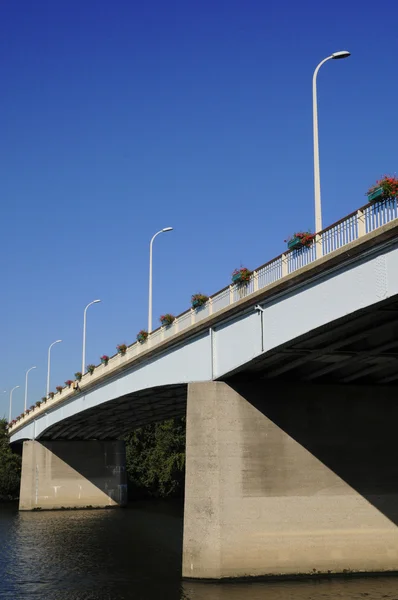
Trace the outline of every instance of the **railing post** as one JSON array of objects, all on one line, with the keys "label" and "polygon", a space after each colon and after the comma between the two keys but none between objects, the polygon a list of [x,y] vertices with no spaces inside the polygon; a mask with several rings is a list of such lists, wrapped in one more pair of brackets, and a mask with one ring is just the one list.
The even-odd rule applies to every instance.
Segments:
[{"label": "railing post", "polygon": [[365,217],[363,210],[359,209],[357,212],[357,224],[358,238],[361,237],[366,234],[366,230]]},{"label": "railing post", "polygon": [[288,275],[288,263],[287,254],[285,253],[284,252],[281,256],[282,265],[281,266],[281,276],[284,277]]},{"label": "railing post", "polygon": [[253,290],[254,292],[258,291],[258,276],[257,271],[253,271],[252,275],[253,279]]},{"label": "railing post", "polygon": [[315,237],[315,242],[316,246],[315,251],[315,255],[316,259],[320,258],[323,256],[322,239],[322,235],[318,233]]},{"label": "railing post", "polygon": [[233,304],[233,285],[229,285],[229,303],[230,305]]}]

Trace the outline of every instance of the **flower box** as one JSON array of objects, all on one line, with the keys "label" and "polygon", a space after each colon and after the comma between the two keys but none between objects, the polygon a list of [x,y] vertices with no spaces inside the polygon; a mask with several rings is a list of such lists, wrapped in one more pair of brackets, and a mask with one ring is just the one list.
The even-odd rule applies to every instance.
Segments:
[{"label": "flower box", "polygon": [[82,377],[82,373],[80,372],[76,372],[75,375],[76,380],[81,381]]},{"label": "flower box", "polygon": [[87,370],[90,375],[92,375],[94,372],[95,368],[96,368],[94,364],[90,364],[88,365],[87,366]]},{"label": "flower box", "polygon": [[298,232],[293,235],[290,239],[286,240],[289,250],[293,250],[298,249],[304,247],[310,247],[315,239],[315,235],[309,232]]},{"label": "flower box", "polygon": [[206,304],[206,303],[209,299],[208,296],[201,294],[196,294],[191,297],[191,304],[192,308],[197,309],[201,307]]},{"label": "flower box", "polygon": [[120,344],[116,347],[118,352],[118,353],[123,356],[126,354],[127,348],[126,344]]},{"label": "flower box", "polygon": [[372,191],[373,192],[368,193],[368,199],[369,203],[375,202],[378,201],[383,200],[383,194],[384,196],[383,188],[381,187],[379,187]]},{"label": "flower box", "polygon": [[148,336],[148,331],[144,330],[142,330],[137,334],[136,338],[138,342],[142,344],[147,340]]},{"label": "flower box", "polygon": [[161,315],[160,320],[162,326],[166,326],[167,327],[171,325],[175,319],[176,318],[172,315],[168,313],[164,315]]},{"label": "flower box", "polygon": [[101,363],[105,365],[106,367],[109,361],[109,357],[108,355],[104,355],[100,357]]},{"label": "flower box", "polygon": [[375,185],[370,188],[367,193],[369,203],[388,200],[395,200],[398,196],[398,178],[387,175],[385,175],[382,179],[378,180]]},{"label": "flower box", "polygon": [[232,282],[236,284],[248,284],[252,275],[252,271],[246,268],[242,268],[240,269],[236,269],[232,274]]},{"label": "flower box", "polygon": [[288,241],[288,249],[292,250],[294,249],[301,248],[302,246],[302,244],[301,239],[295,236],[293,238]]}]

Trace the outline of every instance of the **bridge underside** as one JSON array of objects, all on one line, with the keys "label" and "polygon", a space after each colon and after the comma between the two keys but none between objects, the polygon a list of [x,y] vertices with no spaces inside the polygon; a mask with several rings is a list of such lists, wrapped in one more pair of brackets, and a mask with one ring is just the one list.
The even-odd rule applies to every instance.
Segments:
[{"label": "bridge underside", "polygon": [[236,370],[231,376],[241,376],[251,379],[282,380],[286,382],[300,381],[317,384],[343,384],[396,385],[398,381],[398,299],[395,297],[331,323],[327,326],[322,327],[262,355],[243,367]]},{"label": "bridge underside", "polygon": [[75,415],[56,424],[46,431],[44,435],[40,436],[40,440],[88,440],[92,439],[103,440],[120,438],[134,429],[150,423],[162,421],[169,418],[184,416],[186,409],[187,385],[176,385],[155,388],[124,396]]}]

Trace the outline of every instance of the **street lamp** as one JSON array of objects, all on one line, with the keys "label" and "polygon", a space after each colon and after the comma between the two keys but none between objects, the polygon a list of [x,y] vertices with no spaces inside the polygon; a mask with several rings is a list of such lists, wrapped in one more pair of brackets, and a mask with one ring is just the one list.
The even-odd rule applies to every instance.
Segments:
[{"label": "street lamp", "polygon": [[164,232],[168,232],[174,229],[171,227],[166,227],[155,234],[152,238],[150,244],[149,272],[149,291],[148,314],[148,333],[151,333],[152,329],[152,248],[154,239],[160,234]]},{"label": "street lamp", "polygon": [[31,370],[36,369],[36,366],[34,366],[32,367],[26,371],[25,382],[25,394],[24,409],[26,412],[27,407],[28,389],[28,375]]},{"label": "street lamp", "polygon": [[19,385],[18,385],[11,389],[10,394],[9,412],[9,421],[7,422],[11,423],[12,417],[12,397],[14,390],[20,387]]},{"label": "street lamp", "polygon": [[85,366],[86,340],[86,317],[87,309],[92,305],[100,302],[102,301],[98,299],[91,302],[86,306],[84,310],[83,331],[83,339],[82,360],[82,373],[83,375],[86,369]]},{"label": "street lamp", "polygon": [[319,147],[318,130],[318,119],[317,96],[317,88],[316,84],[318,71],[324,63],[331,59],[342,59],[350,56],[350,52],[346,51],[337,51],[320,62],[316,68],[313,75],[313,129],[314,151],[314,180],[315,202],[315,233],[320,232],[322,229],[321,192],[320,185]]},{"label": "street lamp", "polygon": [[50,345],[48,351],[48,359],[47,378],[47,386],[46,395],[48,398],[50,387],[50,374],[51,354],[51,349],[54,345],[62,342],[62,340],[57,340]]}]

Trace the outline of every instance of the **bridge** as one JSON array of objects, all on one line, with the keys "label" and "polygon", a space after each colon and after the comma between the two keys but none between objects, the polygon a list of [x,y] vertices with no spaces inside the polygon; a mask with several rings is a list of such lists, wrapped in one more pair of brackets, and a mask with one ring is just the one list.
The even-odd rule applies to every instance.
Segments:
[{"label": "bridge", "polygon": [[248,285],[230,285],[211,297],[203,307],[183,312],[170,327],[156,329],[143,344],[137,343],[83,377],[77,389],[68,387],[9,427],[10,443],[24,443],[20,510],[123,505],[126,501],[123,435],[139,426],[173,416],[187,415],[183,567],[184,577],[213,578],[265,575],[398,570],[398,464],[396,460],[396,440],[398,361],[398,215],[396,199],[367,205],[317,234],[312,247],[289,251],[255,270]]}]

